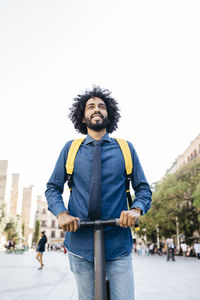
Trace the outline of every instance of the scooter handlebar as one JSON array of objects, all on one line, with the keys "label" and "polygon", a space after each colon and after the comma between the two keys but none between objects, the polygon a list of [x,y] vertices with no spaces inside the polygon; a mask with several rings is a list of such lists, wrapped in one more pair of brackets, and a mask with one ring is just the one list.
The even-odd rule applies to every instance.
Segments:
[{"label": "scooter handlebar", "polygon": [[110,226],[118,226],[119,224],[119,219],[112,219],[108,220],[97,220],[93,221],[87,220],[79,220],[78,222],[78,226],[80,229],[85,228],[96,228]]},{"label": "scooter handlebar", "polygon": [[[119,218],[115,218],[117,219],[101,220],[97,220],[93,221],[87,220],[79,220],[78,223],[78,227],[79,229],[86,228],[100,228],[110,226],[116,227],[114,226],[119,226]],[[135,223],[135,227],[137,227],[139,226],[138,222],[138,218]]]},{"label": "scooter handlebar", "polygon": [[[88,228],[100,228],[110,226],[118,226],[119,224],[119,218],[115,218],[117,219],[101,220],[97,220],[93,221],[89,220],[78,220],[78,227],[79,229]],[[60,225],[58,228],[61,229]]]},{"label": "scooter handlebar", "polygon": [[[102,227],[111,226],[116,227],[114,226],[119,226],[119,218],[115,218],[117,219],[103,220],[97,220],[93,221],[87,220],[78,220],[78,227],[79,229],[88,228],[98,228]],[[139,219],[137,219],[134,227],[137,228],[139,227],[138,220]],[[62,229],[62,227],[60,226],[57,227],[60,229]]]}]

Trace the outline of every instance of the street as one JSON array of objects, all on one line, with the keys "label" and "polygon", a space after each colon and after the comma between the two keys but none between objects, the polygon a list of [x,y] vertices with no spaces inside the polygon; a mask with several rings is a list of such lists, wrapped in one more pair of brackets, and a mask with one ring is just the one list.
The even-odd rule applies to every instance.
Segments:
[{"label": "street", "polygon": [[[44,254],[44,270],[38,270],[39,265],[35,258],[36,253],[31,250],[23,254],[6,254],[0,251],[0,300],[36,300],[77,300],[77,293],[74,279],[72,274],[69,269],[69,264],[67,255],[61,252],[51,252],[46,251]],[[166,256],[142,256],[134,255],[133,262],[135,281],[135,299],[138,300],[191,300],[196,300],[200,299],[200,261],[195,258],[190,258],[176,257],[176,262],[166,262]]]}]

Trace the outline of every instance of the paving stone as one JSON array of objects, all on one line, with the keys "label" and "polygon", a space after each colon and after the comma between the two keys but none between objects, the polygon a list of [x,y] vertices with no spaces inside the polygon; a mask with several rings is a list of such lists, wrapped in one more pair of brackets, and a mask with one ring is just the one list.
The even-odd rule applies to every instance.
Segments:
[{"label": "paving stone", "polygon": [[[46,251],[44,254],[44,262],[45,266],[42,270],[38,270],[39,265],[35,258],[35,252],[30,251],[22,255],[12,254],[6,254],[0,251],[0,299],[3,300],[64,300],[78,300],[76,285],[73,274],[70,272],[69,263],[67,255],[61,252]],[[176,262],[166,262],[166,256],[143,256],[133,255],[133,263],[135,283],[135,300],[197,300],[199,299],[200,291],[200,260],[193,258],[185,259],[181,257],[176,257]]]}]

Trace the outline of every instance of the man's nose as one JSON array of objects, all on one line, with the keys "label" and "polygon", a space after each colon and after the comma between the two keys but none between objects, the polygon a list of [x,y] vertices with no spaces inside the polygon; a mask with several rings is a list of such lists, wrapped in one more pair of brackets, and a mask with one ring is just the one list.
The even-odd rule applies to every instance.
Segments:
[{"label": "man's nose", "polygon": [[93,114],[100,114],[100,111],[99,110],[95,110]]}]

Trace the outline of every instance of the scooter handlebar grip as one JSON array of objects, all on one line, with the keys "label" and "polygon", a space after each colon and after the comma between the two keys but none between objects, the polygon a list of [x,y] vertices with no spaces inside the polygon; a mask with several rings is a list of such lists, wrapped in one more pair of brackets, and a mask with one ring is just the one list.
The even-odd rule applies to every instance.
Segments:
[{"label": "scooter handlebar grip", "polygon": [[[137,219],[134,226],[135,228],[138,227],[139,227],[139,219]],[[116,221],[116,226],[119,226],[119,220],[121,219],[117,218]]]}]

